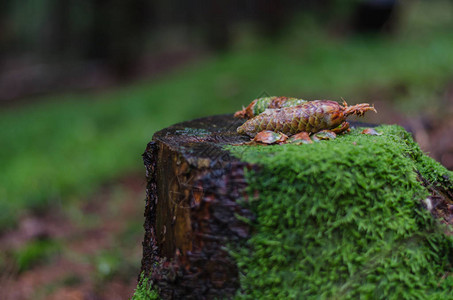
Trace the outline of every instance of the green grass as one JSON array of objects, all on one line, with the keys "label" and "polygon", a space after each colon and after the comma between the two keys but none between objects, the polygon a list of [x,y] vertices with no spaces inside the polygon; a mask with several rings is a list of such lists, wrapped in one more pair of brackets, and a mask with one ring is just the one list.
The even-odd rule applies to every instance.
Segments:
[{"label": "green grass", "polygon": [[[452,270],[453,238],[445,233],[446,228],[435,221],[427,210],[422,207],[422,202],[430,193],[417,179],[416,170],[433,184],[443,182],[452,185],[453,174],[432,159],[424,155],[408,133],[398,126],[381,126],[376,129],[382,132],[381,136],[362,135],[359,128],[334,140],[305,145],[249,146],[228,147],[241,160],[260,165],[259,171],[246,173],[249,199],[243,203],[256,215],[256,221],[251,223],[254,234],[245,244],[231,248],[240,272],[241,289],[236,296],[240,299],[450,299],[453,276],[447,276]],[[451,181],[446,182],[447,175]]]},{"label": "green grass", "polygon": [[[428,104],[423,101],[437,95],[453,77],[453,41],[450,30],[428,31],[415,37],[409,34],[390,39],[331,38],[316,26],[301,24],[294,27],[280,45],[276,45],[258,40],[252,47],[241,46],[230,53],[211,58],[159,80],[138,83],[103,93],[68,94],[45,97],[42,101],[19,108],[0,110],[0,167],[0,230],[15,224],[18,216],[31,210],[46,210],[49,206],[64,205],[91,192],[101,184],[128,173],[143,170],[140,156],[154,132],[173,123],[207,115],[233,112],[264,92],[273,95],[299,96],[305,98],[325,98],[338,99],[343,96],[351,102],[359,102],[358,96],[371,89],[391,89],[396,85],[408,86],[409,95],[401,95],[401,100],[420,97],[419,105],[408,105],[404,107],[423,107]],[[311,35],[301,28],[313,29]],[[371,102],[376,99],[366,99]]]},{"label": "green grass", "polygon": [[37,240],[27,244],[23,247],[14,251],[13,255],[14,255],[17,268],[20,271],[24,271],[40,263],[43,263],[47,260],[49,260],[61,251],[61,246],[58,242],[51,240]]}]

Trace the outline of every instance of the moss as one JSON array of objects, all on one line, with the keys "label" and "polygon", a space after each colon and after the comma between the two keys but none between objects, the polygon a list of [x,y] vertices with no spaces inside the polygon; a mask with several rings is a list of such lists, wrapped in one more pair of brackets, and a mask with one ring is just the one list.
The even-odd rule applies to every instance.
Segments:
[{"label": "moss", "polygon": [[451,298],[453,276],[445,276],[452,271],[450,258],[453,254],[453,238],[444,234],[442,226],[422,207],[421,202],[429,193],[417,179],[417,171],[431,182],[451,182],[452,174],[436,162],[424,155],[408,133],[398,126],[381,126],[376,129],[384,134],[380,136],[361,135],[359,128],[334,140],[302,145],[250,146],[240,146],[228,147],[231,152],[245,161],[261,165],[259,171],[247,173],[246,178],[249,184],[248,199],[245,203],[257,216],[253,224],[255,233],[246,244],[231,250],[241,271],[241,288],[236,297],[245,299],[322,298],[347,299],[351,298],[438,299]]},{"label": "moss", "polygon": [[151,280],[142,274],[141,274],[139,283],[131,299],[132,300],[156,300],[160,299],[159,295],[155,288],[154,288]]}]

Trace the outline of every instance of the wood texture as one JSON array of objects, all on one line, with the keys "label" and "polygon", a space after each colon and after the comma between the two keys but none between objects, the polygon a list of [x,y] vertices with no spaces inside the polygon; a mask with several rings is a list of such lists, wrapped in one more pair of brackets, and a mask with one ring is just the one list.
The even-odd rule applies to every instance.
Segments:
[{"label": "wood texture", "polygon": [[232,243],[239,243],[249,237],[250,229],[248,225],[235,216],[240,215],[246,218],[253,218],[251,213],[239,205],[238,201],[243,197],[246,184],[244,180],[244,168],[252,167],[230,156],[228,152],[222,149],[222,145],[240,143],[249,139],[237,134],[235,129],[244,121],[235,119],[230,115],[221,115],[177,124],[156,133],[143,154],[147,179],[147,194],[145,214],[145,235],[142,264],[142,271],[156,283],[159,288],[161,297],[165,299],[205,299],[232,297],[239,287],[238,270],[226,247]]}]

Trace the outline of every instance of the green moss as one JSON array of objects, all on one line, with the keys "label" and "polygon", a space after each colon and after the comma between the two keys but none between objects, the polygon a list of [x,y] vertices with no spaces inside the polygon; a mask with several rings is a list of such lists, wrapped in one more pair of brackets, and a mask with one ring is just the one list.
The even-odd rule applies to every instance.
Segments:
[{"label": "green moss", "polygon": [[376,129],[384,134],[380,136],[361,135],[360,128],[335,140],[303,145],[252,146],[241,146],[229,147],[230,151],[243,160],[261,165],[260,171],[247,173],[249,199],[244,203],[256,214],[255,233],[246,244],[232,250],[241,272],[241,290],[236,297],[246,299],[327,298],[331,299],[370,298],[415,299],[419,298],[440,299],[451,298],[453,276],[444,276],[452,271],[450,258],[453,254],[453,238],[445,235],[442,228],[421,205],[421,200],[428,196],[428,192],[417,179],[416,170],[431,182],[447,180],[447,176],[453,177],[451,172],[423,154],[407,132],[396,126],[381,126]]},{"label": "green moss", "polygon": [[160,299],[160,298],[157,291],[153,288],[152,281],[142,274],[141,273],[141,278],[139,283],[137,287],[131,300],[156,300]]}]

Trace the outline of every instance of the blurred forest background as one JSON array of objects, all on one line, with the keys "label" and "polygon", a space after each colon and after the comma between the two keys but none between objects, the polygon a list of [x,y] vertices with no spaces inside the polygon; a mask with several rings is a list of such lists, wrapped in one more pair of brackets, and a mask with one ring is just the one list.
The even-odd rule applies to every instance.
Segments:
[{"label": "blurred forest background", "polygon": [[447,167],[453,169],[453,33],[453,1],[339,0],[194,1],[132,0],[2,0],[0,10],[0,299],[124,299],[132,296],[140,266],[145,187],[145,177],[141,155],[154,132],[174,123],[213,114],[232,113],[261,95],[297,96],[306,99],[345,99],[352,104],[360,102],[374,103],[379,113],[367,115],[367,122],[399,124],[411,131],[423,149]]}]

